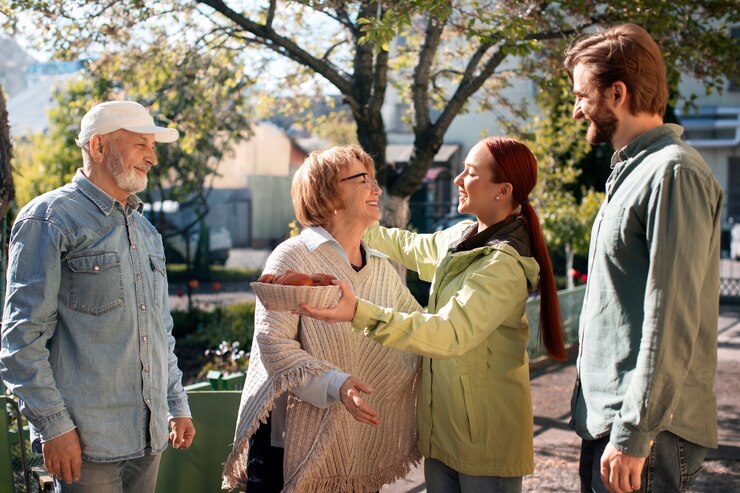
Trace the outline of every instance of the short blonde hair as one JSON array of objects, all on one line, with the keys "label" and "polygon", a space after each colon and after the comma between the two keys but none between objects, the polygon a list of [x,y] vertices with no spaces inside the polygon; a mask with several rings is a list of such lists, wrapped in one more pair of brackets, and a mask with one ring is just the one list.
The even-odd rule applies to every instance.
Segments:
[{"label": "short blonde hair", "polygon": [[295,174],[292,181],[291,192],[296,218],[304,227],[325,226],[336,209],[342,209],[344,205],[341,199],[338,186],[342,169],[351,165],[355,160],[361,163],[372,179],[375,174],[374,161],[357,143],[352,145],[337,146],[321,151],[314,151],[308,156]]}]

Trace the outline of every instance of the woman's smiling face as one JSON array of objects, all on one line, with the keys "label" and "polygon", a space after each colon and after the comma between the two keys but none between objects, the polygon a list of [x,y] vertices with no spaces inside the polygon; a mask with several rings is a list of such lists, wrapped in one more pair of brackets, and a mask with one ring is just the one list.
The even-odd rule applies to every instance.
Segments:
[{"label": "woman's smiling face", "polygon": [[342,202],[344,203],[344,208],[341,212],[343,220],[358,221],[365,229],[379,219],[381,215],[379,197],[382,192],[370,171],[358,160],[354,160],[351,164],[344,169],[339,179],[339,185]]},{"label": "woman's smiling face", "polygon": [[459,195],[458,212],[472,214],[479,218],[488,216],[494,204],[495,197],[499,188],[499,184],[493,183],[491,167],[492,163],[492,156],[484,143],[479,143],[472,148],[465,159],[463,171],[455,178],[454,182],[458,187]]}]

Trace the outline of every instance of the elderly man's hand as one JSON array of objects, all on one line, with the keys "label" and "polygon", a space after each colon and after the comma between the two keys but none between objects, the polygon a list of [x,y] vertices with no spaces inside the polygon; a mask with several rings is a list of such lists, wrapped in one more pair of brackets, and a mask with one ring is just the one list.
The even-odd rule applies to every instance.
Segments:
[{"label": "elderly man's hand", "polygon": [[187,449],[191,445],[196,432],[190,417],[181,417],[179,418],[173,418],[169,420],[170,428],[169,441],[175,449]]},{"label": "elderly man's hand", "polygon": [[80,479],[82,459],[82,452],[78,432],[74,429],[60,436],[42,443],[42,452],[45,466],[48,472],[68,484]]},{"label": "elderly man's hand", "polygon": [[337,322],[341,322],[352,321],[355,315],[357,303],[357,299],[352,289],[346,282],[335,280],[331,284],[339,285],[342,293],[342,297],[334,307],[324,309],[314,308],[304,304],[300,305],[300,309],[296,313],[309,316],[316,319],[332,323]]},{"label": "elderly man's hand", "polygon": [[647,457],[635,457],[622,452],[609,443],[605,449],[601,459],[601,478],[604,485],[613,493],[629,493],[641,489],[641,475]]}]

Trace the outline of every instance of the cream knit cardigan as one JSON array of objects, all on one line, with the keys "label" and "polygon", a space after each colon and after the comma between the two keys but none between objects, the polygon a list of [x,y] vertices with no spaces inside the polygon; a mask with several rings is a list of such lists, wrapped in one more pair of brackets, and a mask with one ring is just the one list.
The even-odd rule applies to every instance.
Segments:
[{"label": "cream knit cardigan", "polygon": [[[223,489],[246,488],[246,468],[249,439],[269,414],[276,399],[285,392],[289,393],[285,432],[284,477],[284,492],[316,493],[337,492],[375,492],[383,485],[406,475],[420,457],[416,445],[417,434],[415,413],[416,387],[420,358],[415,355],[379,345],[361,334],[352,332],[350,323],[329,324],[286,312],[269,312],[257,301],[255,319],[255,331],[247,376],[242,395],[233,448],[224,467]],[[358,296],[381,306],[393,307],[402,312],[418,311],[420,307],[401,281],[395,270],[387,260],[371,255],[367,255],[367,265],[357,273],[331,243],[325,242],[310,253],[299,235],[278,246],[268,259],[265,273],[281,273],[289,269],[307,273],[326,273],[348,282]],[[375,392],[362,396],[380,414],[381,424],[378,428],[355,421],[340,402],[323,410],[299,399],[289,392],[308,375],[320,374],[335,368],[355,376],[372,387]]]}]

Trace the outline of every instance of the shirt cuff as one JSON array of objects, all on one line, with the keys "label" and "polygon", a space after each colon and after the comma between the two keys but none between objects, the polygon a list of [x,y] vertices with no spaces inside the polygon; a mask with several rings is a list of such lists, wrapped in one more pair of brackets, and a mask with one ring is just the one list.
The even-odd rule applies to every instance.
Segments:
[{"label": "shirt cuff", "polygon": [[336,370],[331,370],[329,382],[327,388],[327,392],[330,397],[336,401],[340,400],[340,388],[350,375],[346,373]]},{"label": "shirt cuff", "polygon": [[33,422],[33,424],[42,442],[47,442],[73,430],[77,428],[67,410],[66,409],[49,417]]},{"label": "shirt cuff", "polygon": [[385,312],[383,308],[361,298],[357,298],[357,303],[355,315],[352,321],[352,327],[354,332],[363,332],[367,335],[370,335],[375,329],[378,321],[382,321],[384,317]]},{"label": "shirt cuff", "polygon": [[614,421],[610,435],[610,442],[615,448],[621,452],[634,457],[646,457],[648,456],[655,436],[645,432],[635,430],[618,421]]},{"label": "shirt cuff", "polygon": [[179,398],[177,399],[169,399],[168,402],[169,411],[167,415],[168,420],[175,418],[179,418],[183,417],[192,418],[187,398]]}]

